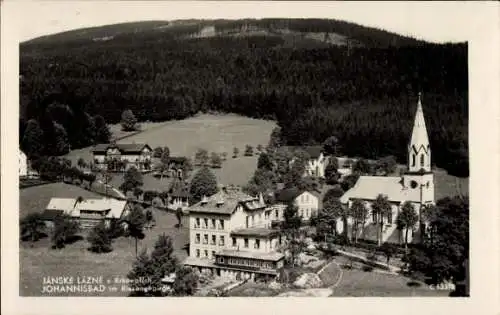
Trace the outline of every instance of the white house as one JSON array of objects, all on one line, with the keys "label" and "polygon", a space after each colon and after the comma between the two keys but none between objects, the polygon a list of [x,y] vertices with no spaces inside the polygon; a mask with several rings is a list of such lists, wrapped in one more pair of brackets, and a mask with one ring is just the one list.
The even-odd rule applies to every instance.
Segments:
[{"label": "white house", "polygon": [[271,228],[272,214],[272,209],[267,207],[261,195],[256,198],[243,193],[238,189],[228,187],[209,197],[204,197],[200,202],[188,208],[190,237],[189,248],[189,255],[183,264],[199,269],[200,271],[207,270],[220,276],[236,279],[274,278],[278,276],[278,269],[282,267],[284,262],[284,255],[276,250],[282,241],[280,231]]},{"label": "white house", "polygon": [[[292,152],[297,151],[295,150],[300,149],[304,151],[309,155],[309,159],[306,161],[304,174],[302,175],[305,177],[309,176],[319,178],[325,178],[325,170],[328,163],[328,157],[324,155],[323,150],[321,146],[304,146],[302,147],[289,147]],[[295,161],[295,157],[290,162],[290,166]]]},{"label": "white house", "polygon": [[92,151],[93,155],[93,159],[96,166],[102,169],[106,169],[108,166],[108,161],[113,160],[118,161],[122,161],[126,163],[125,167],[127,168],[133,165],[134,166],[141,170],[151,168],[152,148],[146,144],[137,144],[133,143],[131,144],[100,144],[95,146]]},{"label": "white house", "polygon": [[27,176],[28,174],[28,160],[26,155],[23,151],[19,149],[18,153],[19,169],[19,176],[22,177]]},{"label": "white house", "polygon": [[[392,208],[392,214],[382,219],[384,223],[382,237],[382,242],[392,242],[397,244],[400,240],[401,232],[396,229],[396,220],[403,203],[407,201],[413,205],[419,219],[422,208],[435,203],[434,190],[434,176],[431,167],[431,151],[421,101],[419,97],[412,133],[408,148],[408,171],[401,176],[394,177],[378,176],[361,176],[355,185],[340,198],[343,204],[350,207],[354,200],[361,200],[370,211],[373,202],[379,194],[387,196]],[[360,229],[358,237],[375,241],[377,240],[377,232],[376,217],[371,211],[363,229]],[[415,236],[420,233],[419,223],[409,233],[409,241],[415,240]]]},{"label": "white house", "polygon": [[120,200],[111,198],[93,199],[63,198],[52,198],[42,214],[44,218],[44,220],[50,224],[59,215],[65,214],[73,218],[78,221],[82,229],[89,229],[104,221],[108,227],[111,221],[120,219],[128,215],[131,206],[124,200]]},{"label": "white house", "polygon": [[292,202],[298,207],[298,213],[302,218],[303,221],[307,221],[310,220],[311,216],[317,215],[319,208],[319,195],[315,192],[297,189],[298,188],[291,188],[278,191],[275,195],[276,202],[275,207],[282,209],[283,212],[289,203]]}]

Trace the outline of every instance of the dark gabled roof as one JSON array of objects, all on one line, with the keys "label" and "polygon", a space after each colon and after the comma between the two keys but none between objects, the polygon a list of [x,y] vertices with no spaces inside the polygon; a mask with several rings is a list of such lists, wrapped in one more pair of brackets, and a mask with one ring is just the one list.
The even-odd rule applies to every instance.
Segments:
[{"label": "dark gabled roof", "polygon": [[119,149],[122,153],[139,153],[146,147],[150,149],[151,150],[150,146],[146,144],[140,144],[133,143],[129,144],[99,144],[94,147],[92,151],[92,152],[97,153],[104,153],[110,148],[115,148]]},{"label": "dark gabled roof", "polygon": [[187,158],[182,156],[177,157],[175,156],[171,156],[173,157],[169,157],[169,162],[172,163],[178,164],[183,163],[185,163],[187,160]]},{"label": "dark gabled roof", "polygon": [[312,159],[318,159],[321,154],[323,150],[322,146],[305,146],[304,145],[303,150],[309,154]]},{"label": "dark gabled roof", "polygon": [[297,188],[288,188],[276,192],[275,195],[275,200],[279,202],[282,202],[287,203],[292,201],[305,191]]},{"label": "dark gabled roof", "polygon": [[62,210],[44,210],[41,215],[44,220],[48,220],[50,221],[54,220],[57,216],[63,215],[64,211]]},{"label": "dark gabled roof", "polygon": [[302,150],[306,152],[311,158],[311,159],[315,159],[319,158],[319,157],[323,151],[323,147],[321,146],[285,146],[290,152],[295,153],[300,150]]}]

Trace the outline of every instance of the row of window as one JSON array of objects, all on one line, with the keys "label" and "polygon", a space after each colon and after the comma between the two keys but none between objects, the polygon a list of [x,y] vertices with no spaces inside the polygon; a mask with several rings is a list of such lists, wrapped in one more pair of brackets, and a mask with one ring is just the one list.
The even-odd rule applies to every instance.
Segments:
[{"label": "row of window", "polygon": [[300,216],[305,217],[313,216],[316,212],[317,210],[310,208],[306,209],[301,209],[300,212]]},{"label": "row of window", "polygon": [[273,262],[262,261],[243,258],[229,257],[218,257],[218,258],[217,262],[222,263],[226,263],[230,265],[243,266],[256,267],[264,269],[274,269],[275,267],[275,263]]},{"label": "row of window", "polygon": [[[203,252],[204,258],[208,258],[209,256],[209,252],[208,250],[204,250]],[[201,251],[200,249],[196,249],[196,257],[199,258],[201,257]],[[212,252],[212,257],[215,257],[216,251],[212,251],[211,254]]]},{"label": "row of window", "polygon": [[[257,223],[263,222],[262,221],[262,213],[258,213],[260,214],[256,215],[246,216],[246,228],[253,227],[251,226],[256,226],[255,221],[256,221],[256,217],[257,215]],[[270,218],[272,217],[272,210],[266,210],[264,213],[264,221],[268,221],[272,219],[278,220],[279,218],[279,210],[275,208],[274,213],[274,218]]]},{"label": "row of window", "polygon": [[[217,245],[217,236],[215,235],[211,235],[210,241],[210,245]],[[225,246],[225,236],[221,235],[219,238],[218,246]],[[203,243],[204,245],[208,245],[209,243],[209,236],[208,234],[204,234],[203,237]],[[195,237],[195,244],[200,244],[201,242],[201,234],[199,233],[197,233]]]},{"label": "row of window", "polygon": [[224,221],[226,220],[220,219],[219,220],[213,219],[209,220],[208,218],[204,218],[202,221],[200,218],[195,218],[194,228],[198,228],[211,229],[216,230],[214,229],[224,230]]}]

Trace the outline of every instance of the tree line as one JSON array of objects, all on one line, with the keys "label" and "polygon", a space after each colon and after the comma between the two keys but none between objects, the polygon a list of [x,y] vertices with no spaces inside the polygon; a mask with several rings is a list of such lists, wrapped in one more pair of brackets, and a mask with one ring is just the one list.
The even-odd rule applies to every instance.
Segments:
[{"label": "tree line", "polygon": [[[362,47],[350,49],[339,47],[296,49],[283,48],[275,36],[229,37],[178,39],[155,33],[148,33],[140,42],[135,38],[124,36],[87,46],[55,47],[43,54],[37,54],[21,47],[21,116],[23,120],[36,119],[42,125],[41,114],[55,111],[46,109],[56,107],[57,119],[51,119],[65,128],[72,148],[82,147],[96,140],[91,131],[91,117],[99,116],[109,123],[118,123],[124,110],[131,109],[139,121],[160,121],[187,118],[200,111],[232,112],[251,117],[276,120],[282,129],[282,141],[286,144],[322,143],[326,138],[334,134],[342,141],[346,154],[370,158],[394,155],[401,162],[405,161],[418,92],[424,92],[423,102],[435,164],[457,175],[468,176],[468,113],[467,44],[424,44],[415,46],[378,48]],[[41,127],[49,134],[64,135],[60,127]],[[68,121],[75,121],[74,117],[82,117],[70,132]],[[54,145],[47,145],[52,152],[65,151]],[[63,108],[70,108],[73,114],[69,119]]]}]

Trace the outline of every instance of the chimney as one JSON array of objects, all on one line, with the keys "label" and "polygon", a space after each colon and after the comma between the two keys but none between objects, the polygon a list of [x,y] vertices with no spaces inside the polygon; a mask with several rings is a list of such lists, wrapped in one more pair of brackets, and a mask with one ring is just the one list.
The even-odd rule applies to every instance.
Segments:
[{"label": "chimney", "polygon": [[201,201],[202,206],[203,204],[204,206],[207,202],[208,204],[208,200],[206,196],[204,194]]},{"label": "chimney", "polygon": [[221,194],[218,198],[217,202],[217,206],[219,207],[223,205],[224,203],[224,199],[222,195]]}]

